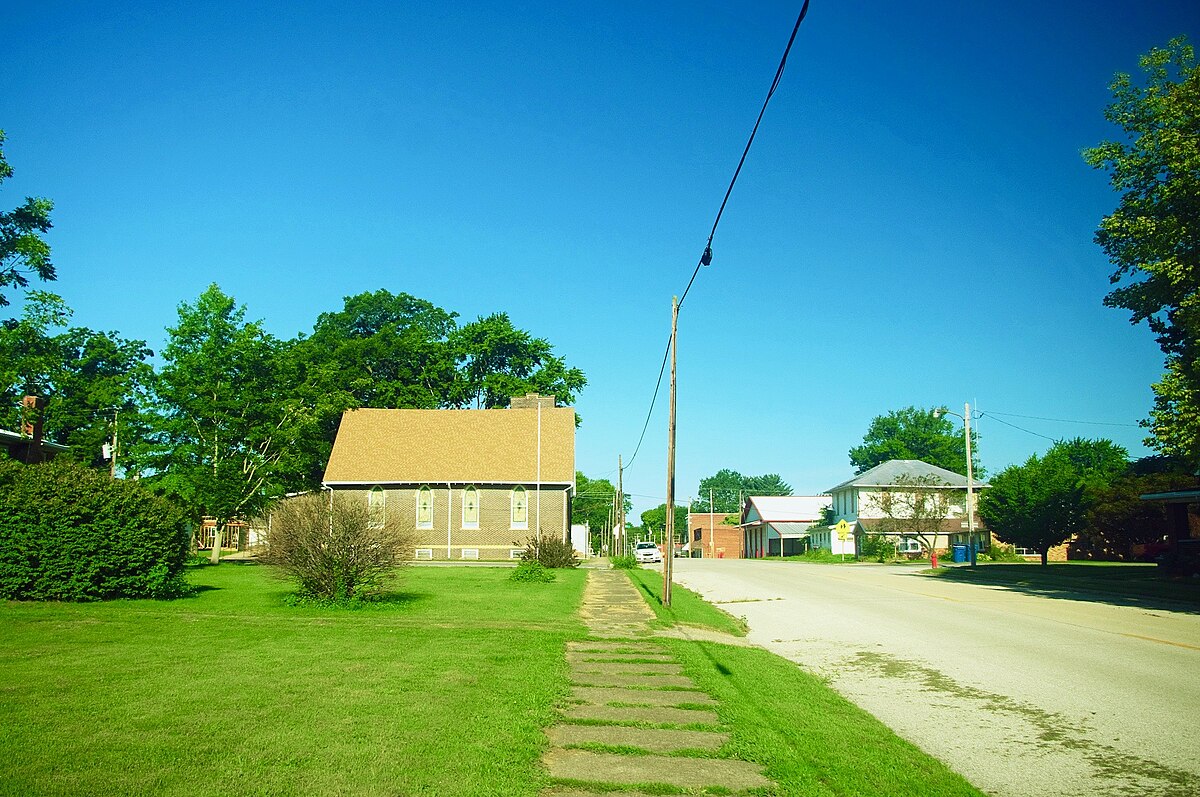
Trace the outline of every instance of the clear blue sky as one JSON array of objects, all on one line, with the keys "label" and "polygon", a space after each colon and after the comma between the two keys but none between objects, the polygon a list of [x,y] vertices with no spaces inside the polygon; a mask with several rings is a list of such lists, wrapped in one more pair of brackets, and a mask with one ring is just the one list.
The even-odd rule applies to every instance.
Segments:
[{"label": "clear blue sky", "polygon": [[[281,337],[309,330],[318,313],[339,308],[343,296],[379,288],[412,293],[469,319],[502,310],[587,373],[576,465],[591,477],[607,475],[634,453],[668,333],[671,297],[686,285],[800,7],[798,3],[155,3],[79,4],[47,2],[6,9],[0,116],[15,177],[0,189],[0,206],[13,207],[27,194],[54,199],[56,290],[77,310],[74,322],[161,344],[177,307],[215,280]],[[680,317],[678,493],[683,500],[719,468],[778,473],[800,493],[819,492],[851,475],[847,455],[874,416],[902,406],[975,403],[985,412],[1122,424],[1083,425],[995,415],[980,422],[980,456],[991,473],[1048,447],[1050,437],[1109,436],[1137,455],[1161,357],[1149,331],[1101,304],[1112,268],[1091,239],[1097,223],[1117,203],[1104,175],[1084,165],[1078,151],[1115,134],[1102,117],[1114,71],[1136,71],[1136,56],[1182,32],[1199,44],[1200,11],[1182,2],[847,3],[815,0],[714,242],[715,260],[698,278]],[[660,400],[641,452],[625,477],[637,514],[665,496],[666,401]]]}]

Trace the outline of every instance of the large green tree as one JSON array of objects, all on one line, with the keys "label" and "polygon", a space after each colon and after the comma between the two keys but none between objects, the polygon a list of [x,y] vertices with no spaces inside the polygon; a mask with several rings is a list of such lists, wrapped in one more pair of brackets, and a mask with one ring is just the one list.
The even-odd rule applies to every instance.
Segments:
[{"label": "large green tree", "polygon": [[1108,487],[1129,466],[1125,449],[1107,440],[1077,439],[1055,443],[1043,457],[1031,456],[1024,464],[1011,466],[990,480],[990,488],[980,493],[979,512],[986,525],[1001,541],[1039,551],[1043,565],[1047,564],[1049,549],[1070,539],[1087,528],[1087,514],[1099,492]]},{"label": "large green tree", "polygon": [[455,315],[406,293],[394,294],[385,289],[346,297],[342,310],[320,314],[310,336],[301,336],[284,347],[282,380],[293,387],[295,398],[312,409],[316,417],[316,432],[294,446],[288,458],[285,479],[292,490],[319,485],[343,411],[354,407],[397,408],[440,408],[453,404],[458,378],[454,353],[448,338],[455,328]]},{"label": "large green tree", "polygon": [[497,313],[461,326],[450,336],[459,366],[459,380],[454,403],[459,406],[473,406],[477,408],[495,408],[507,406],[510,398],[532,392],[555,395],[560,404],[572,405],[579,391],[587,384],[581,369],[567,367],[563,358],[554,355],[552,345],[546,340],[514,327],[507,313]]},{"label": "large green tree", "polygon": [[[8,286],[27,287],[30,275],[45,281],[55,280],[56,272],[50,258],[50,247],[43,236],[52,228],[50,213],[54,205],[49,199],[26,197],[25,202],[10,211],[0,211],[0,306],[8,305],[9,301],[2,290]],[[3,154],[4,131],[0,129],[0,183],[12,176],[14,172]]]},{"label": "large green tree", "polygon": [[[643,533],[654,539],[661,535],[666,526],[666,513],[667,505],[664,503],[640,514]],[[680,544],[687,541],[687,507],[682,505],[676,505],[673,515],[675,534],[675,541]]]},{"label": "large green tree", "polygon": [[[195,514],[216,519],[218,540],[228,521],[259,513],[271,498],[282,492],[280,476],[297,441],[314,432],[315,413],[292,393],[283,369],[282,344],[264,330],[260,322],[246,321],[245,310],[213,284],[194,302],[179,305],[177,326],[168,329],[168,341],[163,353],[164,363],[154,388],[157,415],[154,439],[146,464],[156,469],[153,478],[161,490],[181,500]],[[220,546],[213,546],[213,562],[217,561]]]},{"label": "large green tree", "polygon": [[[595,550],[599,550],[602,543],[609,541],[601,538],[612,521],[615,503],[616,487],[607,479],[589,479],[583,472],[576,472],[576,492],[572,499],[571,510],[572,524],[586,523],[589,527],[591,538],[590,542]],[[627,494],[624,498],[624,506],[626,514],[632,509],[632,502]]]},{"label": "large green tree", "polygon": [[40,290],[28,293],[21,317],[0,326],[0,426],[16,428],[20,420],[18,407],[22,396],[32,394],[43,396],[48,402],[42,411],[45,439],[71,447],[68,457],[96,467],[104,466],[101,447],[116,435],[118,447],[125,447],[143,433],[142,406],[154,373],[147,360],[152,354],[143,341],[124,339],[114,332],[104,333],[81,327],[65,328],[72,313],[60,297]]},{"label": "large green tree", "polygon": [[788,496],[793,494],[792,487],[777,474],[770,473],[759,476],[748,476],[731,469],[721,469],[714,475],[701,479],[696,495],[691,504],[691,511],[697,513],[706,513],[710,511],[710,490],[712,511],[720,513],[741,513],[743,498],[751,496]]},{"label": "large green tree", "polygon": [[1200,71],[1191,45],[1181,36],[1141,57],[1142,79],[1137,82],[1128,74],[1117,74],[1110,86],[1114,99],[1105,112],[1106,118],[1121,129],[1123,140],[1107,141],[1082,153],[1090,165],[1108,172],[1113,189],[1122,195],[1117,209],[1103,219],[1094,238],[1117,268],[1109,280],[1117,286],[1105,297],[1105,305],[1131,311],[1131,323],[1147,322],[1166,356],[1166,375],[1154,385],[1155,405],[1147,424],[1153,435],[1146,443],[1166,454],[1184,458],[1194,467],[1200,464],[1200,322]]},{"label": "large green tree", "polygon": [[[884,462],[895,459],[916,459],[961,474],[966,475],[966,447],[962,427],[955,425],[950,416],[936,408],[925,409],[910,406],[873,418],[864,436],[862,444],[849,450],[849,458],[858,475]],[[974,467],[976,476],[982,476],[982,469],[976,460]],[[977,450],[975,433],[972,429],[973,454]]]}]

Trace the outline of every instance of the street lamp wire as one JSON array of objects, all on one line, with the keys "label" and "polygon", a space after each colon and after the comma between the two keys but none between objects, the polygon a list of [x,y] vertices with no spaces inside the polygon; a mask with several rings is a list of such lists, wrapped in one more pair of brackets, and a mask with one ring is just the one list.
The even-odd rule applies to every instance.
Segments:
[{"label": "street lamp wire", "polygon": [[779,85],[785,68],[787,59],[796,37],[799,28],[807,14],[809,6],[809,0],[804,1],[770,87],[736,168],[717,213],[704,249],[689,281],[677,304],[681,308],[701,268],[710,264],[712,257],[712,242],[726,206],[752,145],[765,112],[772,97]]},{"label": "street lamp wire", "polygon": [[[710,264],[712,257],[712,243],[724,211],[750,150],[767,107],[781,81],[788,57],[800,26],[807,14],[810,0],[804,1],[767,94],[716,215],[704,249],[694,270],[677,304],[677,309],[681,308],[701,268]],[[655,408],[671,349],[671,340],[669,335],[655,387],[645,421],[633,454],[625,465],[625,469],[631,467],[639,452]]]}]

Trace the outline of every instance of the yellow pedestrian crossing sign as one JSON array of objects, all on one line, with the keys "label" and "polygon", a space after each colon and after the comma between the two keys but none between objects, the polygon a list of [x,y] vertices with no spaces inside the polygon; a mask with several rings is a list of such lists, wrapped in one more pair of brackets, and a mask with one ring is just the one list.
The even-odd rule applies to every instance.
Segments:
[{"label": "yellow pedestrian crossing sign", "polygon": [[838,539],[844,542],[850,537],[850,524],[848,524],[846,520],[842,519],[836,524],[835,529]]}]

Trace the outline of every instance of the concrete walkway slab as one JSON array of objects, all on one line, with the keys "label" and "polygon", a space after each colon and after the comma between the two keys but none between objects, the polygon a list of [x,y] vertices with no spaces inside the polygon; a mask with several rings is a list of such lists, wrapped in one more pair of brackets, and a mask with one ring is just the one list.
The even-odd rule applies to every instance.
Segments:
[{"label": "concrete walkway slab", "polygon": [[735,791],[767,787],[772,783],[763,776],[758,766],[744,761],[655,756],[626,756],[596,753],[581,750],[553,749],[544,758],[551,778],[599,782],[626,785],[649,784],[664,784],[680,789],[720,788]]},{"label": "concrete walkway slab", "polygon": [[668,753],[686,750],[699,750],[714,752],[727,742],[729,737],[727,733],[674,729],[652,729],[621,726],[570,725],[557,725],[545,731],[551,745],[557,747],[567,747],[585,744],[599,744],[622,747],[632,747],[658,753]]},{"label": "concrete walkway slab", "polygon": [[569,651],[566,655],[567,663],[576,663],[602,661],[609,662],[675,662],[674,657],[669,653],[653,651],[634,652],[612,651]]},{"label": "concrete walkway slab", "polygon": [[685,688],[693,687],[694,683],[689,679],[683,676],[653,675],[637,675],[598,673],[579,673],[571,672],[570,679],[573,684],[592,686],[630,687],[647,689],[664,688]]},{"label": "concrete walkway slab", "polygon": [[682,670],[679,664],[671,662],[606,662],[584,661],[571,664],[572,672],[585,673],[623,674],[640,675],[682,675]]},{"label": "concrete walkway slab", "polygon": [[563,714],[569,719],[598,720],[617,723],[622,722],[641,722],[665,725],[687,725],[692,724],[717,725],[719,721],[717,714],[712,710],[690,709],[662,706],[617,706],[583,704],[568,707]]},{"label": "concrete walkway slab", "polygon": [[715,705],[716,701],[707,694],[699,691],[630,689],[625,688],[574,686],[571,692],[572,699],[597,705],[616,703],[631,705],[679,706],[686,705]]},{"label": "concrete walkway slab", "polygon": [[664,653],[666,649],[662,644],[649,640],[643,641],[635,639],[619,640],[599,640],[572,641],[567,643],[567,650],[574,652],[606,652],[629,653]]}]

